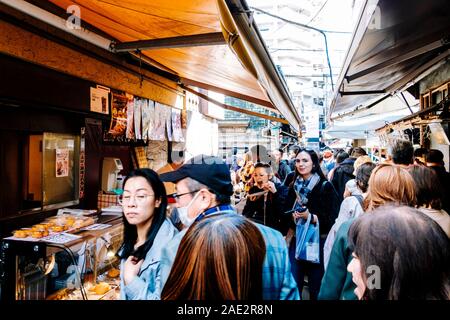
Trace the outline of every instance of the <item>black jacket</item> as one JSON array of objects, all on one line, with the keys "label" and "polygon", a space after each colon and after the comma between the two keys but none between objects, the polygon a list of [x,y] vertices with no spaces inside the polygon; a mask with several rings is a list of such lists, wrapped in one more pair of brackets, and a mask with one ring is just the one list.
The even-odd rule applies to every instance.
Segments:
[{"label": "black jacket", "polygon": [[280,180],[281,182],[285,182],[284,181],[287,176],[291,171],[291,169],[287,160],[281,160],[279,165],[278,168],[277,176]]},{"label": "black jacket", "polygon": [[333,174],[333,177],[331,181],[338,195],[339,199],[339,206],[343,200],[343,195],[345,190],[345,186],[348,181],[355,178],[353,174],[354,170],[354,166],[355,158],[347,158],[336,168]]},{"label": "black jacket", "polygon": [[441,187],[441,191],[442,209],[446,211],[449,215],[450,213],[450,200],[448,196],[448,193],[450,189],[450,175],[443,166],[431,166],[430,168],[434,170],[437,175],[440,182]]},{"label": "black jacket", "polygon": [[[274,194],[269,192],[267,197],[266,206],[266,221],[265,225],[280,231],[280,220],[282,211],[284,207],[284,202],[287,196],[288,188],[280,183],[275,182],[275,187],[278,191]],[[250,201],[248,197],[244,208],[242,214],[247,217],[259,223],[264,224],[264,196],[260,196],[259,198],[254,201]],[[263,191],[256,186],[254,186],[249,190],[249,194],[260,192]]]},{"label": "black jacket", "polygon": [[[334,187],[327,179],[321,179],[313,189],[309,195],[308,202],[306,206],[311,214],[315,214],[319,220],[320,234],[324,236],[328,234],[338,215],[340,207],[338,196]],[[283,213],[292,209],[296,199],[296,194],[293,187],[289,187],[287,196]],[[283,232],[287,232],[289,227],[294,227],[295,225],[292,218],[292,214],[284,216]],[[285,180],[285,185],[289,186],[293,179],[295,172],[291,172]]]}]

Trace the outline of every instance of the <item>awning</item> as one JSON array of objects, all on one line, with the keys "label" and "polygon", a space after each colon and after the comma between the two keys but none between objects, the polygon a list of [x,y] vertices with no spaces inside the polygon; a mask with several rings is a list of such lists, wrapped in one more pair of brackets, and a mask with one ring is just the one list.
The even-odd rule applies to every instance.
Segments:
[{"label": "awning", "polygon": [[[332,121],[330,126],[324,131],[328,139],[335,138],[358,139],[366,139],[375,136],[375,131],[379,128],[396,120],[411,114],[419,109],[417,100],[408,92],[404,92],[403,96],[400,95],[388,96],[384,99],[375,101],[373,107],[348,113],[346,116],[337,117]],[[407,102],[410,108],[407,107]]]},{"label": "awning", "polygon": [[[249,22],[249,14],[243,11],[246,6],[245,1],[203,0],[196,1],[184,0],[174,1],[156,0],[49,0],[64,10],[73,5],[80,7],[81,19],[99,30],[119,45],[133,41],[148,40],[163,40],[166,45],[155,46],[142,49],[142,55],[154,65],[178,76],[184,85],[193,85],[256,103],[281,113],[297,131],[300,126],[301,121],[290,98],[289,93],[269,56],[257,31],[254,22]],[[205,35],[202,39],[195,38],[196,43],[189,43],[189,37],[184,40],[183,36],[198,36]],[[219,34],[225,35],[222,44]],[[243,21],[247,22],[247,26],[243,26]]]},{"label": "awning", "polygon": [[405,89],[432,67],[450,56],[450,1],[446,0],[425,1],[421,0],[381,0],[377,1],[366,0],[361,12],[358,24],[355,30],[351,44],[347,54],[330,109],[329,116],[332,119],[338,115],[361,107],[385,96]]}]

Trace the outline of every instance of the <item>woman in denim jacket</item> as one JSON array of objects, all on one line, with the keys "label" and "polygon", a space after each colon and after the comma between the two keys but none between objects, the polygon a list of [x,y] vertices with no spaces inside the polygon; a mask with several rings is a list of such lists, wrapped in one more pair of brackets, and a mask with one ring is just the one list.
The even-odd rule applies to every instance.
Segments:
[{"label": "woman in denim jacket", "polygon": [[131,172],[124,181],[124,192],[119,199],[124,211],[124,241],[117,254],[121,259],[121,299],[128,300],[158,300],[162,289],[160,283],[160,262],[161,250],[175,235],[178,231],[166,217],[167,198],[164,186],[155,171],[148,169],[138,169]]}]

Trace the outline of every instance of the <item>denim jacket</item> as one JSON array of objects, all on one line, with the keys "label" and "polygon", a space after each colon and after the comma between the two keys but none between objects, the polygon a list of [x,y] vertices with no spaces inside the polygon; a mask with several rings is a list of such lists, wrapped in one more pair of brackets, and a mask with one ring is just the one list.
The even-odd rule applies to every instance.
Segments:
[{"label": "denim jacket", "polygon": [[121,291],[120,295],[122,300],[159,300],[162,289],[160,278],[161,274],[160,262],[162,249],[171,241],[178,232],[178,231],[167,218],[163,223],[155,238],[154,242],[147,254],[139,272],[138,276],[135,277],[131,283],[125,285],[122,277],[125,260],[122,259],[120,268],[121,272],[121,278],[120,285]]}]

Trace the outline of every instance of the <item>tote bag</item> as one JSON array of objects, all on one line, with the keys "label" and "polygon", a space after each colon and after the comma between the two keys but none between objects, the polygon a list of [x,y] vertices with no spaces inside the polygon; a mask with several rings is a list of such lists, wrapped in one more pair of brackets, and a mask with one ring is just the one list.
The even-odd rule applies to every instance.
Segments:
[{"label": "tote bag", "polygon": [[319,264],[320,262],[320,240],[319,221],[317,221],[316,225],[312,224],[311,221],[312,214],[309,214],[307,219],[298,219],[296,222],[296,245],[295,258],[298,260],[303,260]]}]

